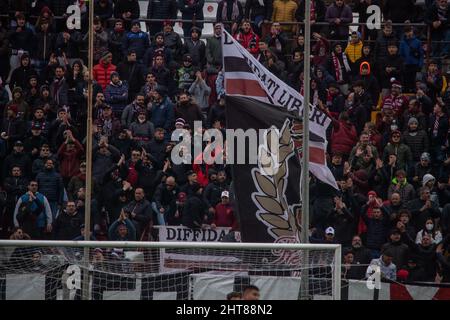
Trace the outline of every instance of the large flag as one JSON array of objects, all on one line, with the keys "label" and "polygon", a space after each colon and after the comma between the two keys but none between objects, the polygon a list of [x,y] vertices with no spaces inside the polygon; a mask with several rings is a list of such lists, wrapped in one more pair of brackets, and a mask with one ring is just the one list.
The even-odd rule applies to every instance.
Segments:
[{"label": "large flag", "polygon": [[[241,129],[248,133],[254,132],[252,128],[258,131],[258,142],[245,139],[245,153],[249,158],[257,152],[258,160],[255,164],[250,161],[244,161],[244,164],[237,164],[236,159],[239,155],[235,149],[240,147],[231,144],[230,138],[227,133],[228,154],[227,163],[233,158],[234,163],[232,169],[234,188],[238,212],[240,218],[241,238],[243,242],[299,242],[301,229],[300,227],[301,215],[300,186],[299,178],[301,173],[301,167],[296,151],[296,145],[301,145],[301,123],[297,112],[291,113],[286,109],[281,109],[274,106],[251,98],[235,96],[226,96],[226,107],[227,129],[231,129],[235,132]],[[274,157],[274,163],[268,162],[275,170],[268,170],[268,167],[261,163],[262,155],[265,154],[263,148],[278,156]],[[232,152],[237,156],[231,156]]]},{"label": "large flag", "polygon": [[[279,79],[269,71],[251,54],[238,43],[229,33],[224,30],[222,36],[222,45],[224,64],[225,86],[225,91],[227,96],[244,96],[292,111],[297,111],[301,116],[303,109],[304,100],[302,95]],[[309,168],[311,173],[320,180],[338,189],[336,182],[333,175],[326,164],[326,150],[327,146],[326,131],[331,121],[324,113],[315,106],[311,106],[310,111],[310,128],[309,155],[310,159]]]}]

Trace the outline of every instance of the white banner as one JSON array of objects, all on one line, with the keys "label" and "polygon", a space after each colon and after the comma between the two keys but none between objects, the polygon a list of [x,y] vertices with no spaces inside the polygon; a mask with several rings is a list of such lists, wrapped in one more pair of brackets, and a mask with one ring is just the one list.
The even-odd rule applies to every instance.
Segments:
[{"label": "white banner", "polygon": [[[160,272],[166,272],[178,270],[183,270],[203,266],[208,267],[208,265],[229,262],[237,262],[240,260],[227,256],[216,256],[213,252],[206,254],[206,252],[199,250],[198,254],[193,252],[194,248],[191,250],[180,250],[160,249]],[[209,228],[205,229],[192,229],[182,226],[155,226],[159,232],[159,241],[164,242],[220,242],[232,229],[228,227],[218,227],[214,229]]]}]

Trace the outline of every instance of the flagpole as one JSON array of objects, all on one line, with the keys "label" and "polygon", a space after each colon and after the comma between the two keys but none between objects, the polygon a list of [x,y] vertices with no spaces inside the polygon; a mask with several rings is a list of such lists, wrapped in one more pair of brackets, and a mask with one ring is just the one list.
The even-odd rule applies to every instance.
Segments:
[{"label": "flagpole", "polygon": [[[89,79],[88,83],[87,114],[86,154],[86,178],[85,201],[84,240],[89,242],[90,238],[91,210],[92,179],[92,127],[93,81],[93,55],[94,43],[93,39],[94,35],[93,31],[94,9],[94,0],[89,0],[89,12],[88,37],[89,41],[88,50],[88,59]],[[90,250],[86,247],[84,250],[84,263],[82,291],[82,296],[83,300],[90,300],[89,285],[89,256]]]},{"label": "flagpole", "polygon": [[[302,243],[309,243],[309,132],[310,90],[310,32],[311,34],[310,25],[311,20],[310,18],[311,0],[305,0],[305,7],[304,36],[305,40],[304,51],[304,78],[303,82],[304,90],[303,121],[303,133],[302,164],[301,187],[302,210],[301,223],[302,221],[301,240]],[[304,260],[305,262],[301,278],[302,288],[302,299],[308,299],[309,283],[308,279],[309,263],[309,256],[308,251],[304,251]]]}]

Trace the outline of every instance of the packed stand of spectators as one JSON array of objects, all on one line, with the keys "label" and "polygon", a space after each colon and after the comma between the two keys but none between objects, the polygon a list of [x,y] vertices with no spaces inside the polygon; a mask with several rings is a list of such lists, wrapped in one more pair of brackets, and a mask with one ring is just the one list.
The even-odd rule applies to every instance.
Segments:
[{"label": "packed stand of spectators", "polygon": [[[429,5],[424,13],[413,18],[405,13],[415,1],[384,1],[382,30],[349,29],[354,13],[360,13],[360,23],[368,5],[377,1],[357,1],[346,4],[341,0],[325,3],[321,0],[312,0],[311,100],[333,120],[328,132],[330,168],[340,187],[339,192],[311,177],[311,243],[341,243],[344,247],[343,277],[347,279],[362,279],[378,264],[385,278],[413,281],[450,281],[449,256],[450,244],[450,169],[449,126],[450,89],[439,58],[447,57],[450,46],[438,41],[450,39],[447,2],[439,0]],[[303,94],[304,35],[302,26],[291,23],[304,20],[304,2],[291,0],[223,0],[219,2],[213,36],[202,39],[204,0],[148,1],[148,13],[142,13],[136,0],[99,0],[95,2],[93,88],[93,185],[91,238],[99,240],[156,240],[155,225],[182,225],[192,228],[240,227],[233,209],[230,167],[226,165],[175,165],[169,155],[176,143],[170,139],[173,129],[187,129],[194,136],[194,121],[202,121],[203,127],[224,130],[226,124],[222,66],[221,33],[224,28],[274,74]],[[19,228],[29,239],[83,239],[86,177],[86,125],[89,73],[87,67],[87,6],[81,3],[81,30],[69,30],[62,16],[73,1],[36,1],[32,7],[25,1],[3,1],[0,12],[12,12],[9,18],[0,18],[0,86],[1,238],[15,237]],[[425,61],[423,30],[408,23],[422,21],[430,26],[433,43],[430,54],[439,59]],[[183,36],[174,32],[174,21],[178,14],[193,23],[183,23]],[[137,19],[142,16],[159,21],[146,23],[146,32],[140,28],[145,24]]]}]

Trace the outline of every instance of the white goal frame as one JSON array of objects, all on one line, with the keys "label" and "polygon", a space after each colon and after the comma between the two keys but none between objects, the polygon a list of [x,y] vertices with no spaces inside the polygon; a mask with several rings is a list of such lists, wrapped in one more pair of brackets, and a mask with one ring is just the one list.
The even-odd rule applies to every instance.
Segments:
[{"label": "white goal frame", "polygon": [[214,242],[148,242],[126,241],[66,241],[44,240],[0,240],[0,248],[5,247],[60,247],[82,248],[87,249],[100,247],[103,248],[121,248],[125,249],[130,248],[161,249],[206,249],[229,250],[256,250],[260,249],[267,250],[281,249],[290,250],[298,250],[308,252],[316,250],[326,250],[334,252],[333,274],[332,283],[332,300],[341,300],[341,268],[342,264],[341,259],[342,249],[340,244],[313,244],[291,243],[236,243]]}]

